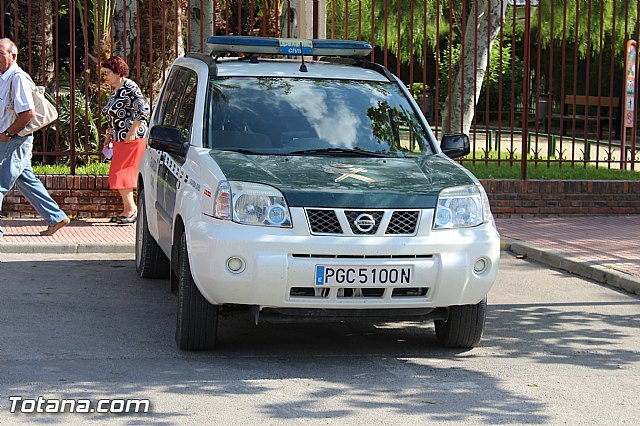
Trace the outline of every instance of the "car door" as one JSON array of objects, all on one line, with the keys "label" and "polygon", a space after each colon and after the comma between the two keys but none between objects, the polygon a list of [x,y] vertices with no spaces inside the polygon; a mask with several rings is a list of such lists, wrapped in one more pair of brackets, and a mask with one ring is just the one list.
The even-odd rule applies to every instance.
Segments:
[{"label": "car door", "polygon": [[[185,68],[177,67],[172,72],[173,80],[170,88],[159,119],[159,124],[176,127],[180,129],[184,141],[191,142],[191,132],[197,87],[197,76],[195,72]],[[158,175],[156,193],[156,209],[158,222],[159,242],[161,246],[167,247],[171,244],[172,234],[172,225],[175,206],[176,194],[180,187],[181,183],[179,179],[181,169],[186,159],[180,155],[161,152],[158,164]]]}]

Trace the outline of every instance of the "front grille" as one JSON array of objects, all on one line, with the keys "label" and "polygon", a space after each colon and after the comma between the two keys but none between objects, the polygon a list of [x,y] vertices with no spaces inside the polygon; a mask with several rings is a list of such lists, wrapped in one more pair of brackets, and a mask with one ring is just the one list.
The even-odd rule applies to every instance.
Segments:
[{"label": "front grille", "polygon": [[336,295],[337,298],[382,298],[384,294],[384,288],[338,288]]},{"label": "front grille", "polygon": [[334,288],[324,287],[320,288],[316,287],[292,287],[289,292],[289,296],[294,298],[323,299],[369,298],[377,298],[382,299],[385,295],[385,290],[391,293],[391,298],[418,297],[427,297],[429,287],[399,287],[386,289],[383,287],[338,287]]},{"label": "front grille", "polygon": [[[384,212],[382,211],[345,211],[345,215],[353,233],[357,235],[372,235],[376,233],[381,222]],[[356,219],[363,215],[367,215],[373,218],[374,224],[372,227],[363,230],[359,229],[356,225]]]},{"label": "front grille", "polygon": [[415,234],[417,229],[417,225],[419,216],[419,211],[394,211],[386,231],[385,234]]},{"label": "front grille", "polygon": [[329,288],[302,287],[294,287],[290,289],[290,297],[298,297],[327,298],[329,294]]},{"label": "front grille", "polygon": [[305,208],[310,231],[312,235],[370,236],[379,235],[391,235],[408,236],[415,235],[418,231],[418,226],[420,218],[420,210],[353,210],[322,208]]},{"label": "front grille", "polygon": [[404,287],[402,288],[394,288],[392,294],[392,298],[403,297],[422,297],[427,296],[428,288],[424,287]]},{"label": "front grille", "polygon": [[317,210],[307,209],[306,211],[310,227],[312,233],[317,234],[342,234],[342,230],[336,214],[334,210]]}]

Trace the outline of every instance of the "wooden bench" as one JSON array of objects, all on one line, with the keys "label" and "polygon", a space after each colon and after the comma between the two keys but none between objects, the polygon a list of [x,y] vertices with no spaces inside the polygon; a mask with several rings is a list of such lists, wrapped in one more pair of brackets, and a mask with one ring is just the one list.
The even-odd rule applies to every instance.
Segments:
[{"label": "wooden bench", "polygon": [[[563,115],[551,114],[550,118],[553,126],[553,122],[558,122],[562,124],[563,135],[570,135],[574,130],[574,117],[575,119],[575,130],[574,137],[583,137],[584,133],[585,123],[588,132],[592,131],[595,125],[599,139],[609,139],[609,133],[603,138],[605,128],[611,133],[611,139],[620,139],[621,106],[619,97],[572,95],[566,95],[564,101]],[[549,117],[548,115],[542,119],[542,124],[545,128],[545,132],[549,133]]]}]

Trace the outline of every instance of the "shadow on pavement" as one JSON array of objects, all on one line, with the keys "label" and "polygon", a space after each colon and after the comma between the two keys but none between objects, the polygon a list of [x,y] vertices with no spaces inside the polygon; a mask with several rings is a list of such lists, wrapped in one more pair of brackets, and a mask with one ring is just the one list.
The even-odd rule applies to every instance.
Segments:
[{"label": "shadow on pavement", "polygon": [[[415,415],[427,420],[462,422],[540,424],[549,422],[543,402],[503,387],[500,378],[483,371],[482,362],[492,358],[517,359],[522,363],[570,364],[599,369],[612,369],[639,361],[639,354],[624,347],[627,340],[638,336],[640,319],[618,311],[621,306],[640,306],[634,298],[625,302],[525,303],[491,304],[483,346],[473,351],[444,350],[437,345],[431,324],[339,324],[335,325],[263,324],[256,327],[245,322],[229,321],[221,329],[221,348],[211,353],[188,353],[177,350],[174,340],[176,298],[169,291],[168,280],[139,280],[131,260],[1,262],[4,304],[0,310],[0,364],[5,372],[0,379],[4,402],[8,393],[31,396],[60,394],[65,398],[142,398],[156,391],[163,396],[154,402],[153,416],[130,413],[126,418],[140,424],[184,421],[186,414],[166,407],[174,397],[211,397],[247,399],[247,409],[256,410],[273,420],[346,418],[363,409],[383,410],[391,415]],[[65,423],[64,417],[49,416],[41,422]],[[290,389],[292,380],[299,385]],[[322,401],[339,401],[327,405]]]}]

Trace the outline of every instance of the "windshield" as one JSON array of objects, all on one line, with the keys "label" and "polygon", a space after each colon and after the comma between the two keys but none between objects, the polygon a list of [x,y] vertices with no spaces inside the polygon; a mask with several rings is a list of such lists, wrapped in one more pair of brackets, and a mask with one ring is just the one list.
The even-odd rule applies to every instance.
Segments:
[{"label": "windshield", "polygon": [[215,149],[228,149],[248,153],[291,155],[370,156],[393,157],[415,157],[433,152],[428,141],[428,135],[399,87],[390,82],[259,77],[233,77],[210,81],[209,136],[208,146]]}]

